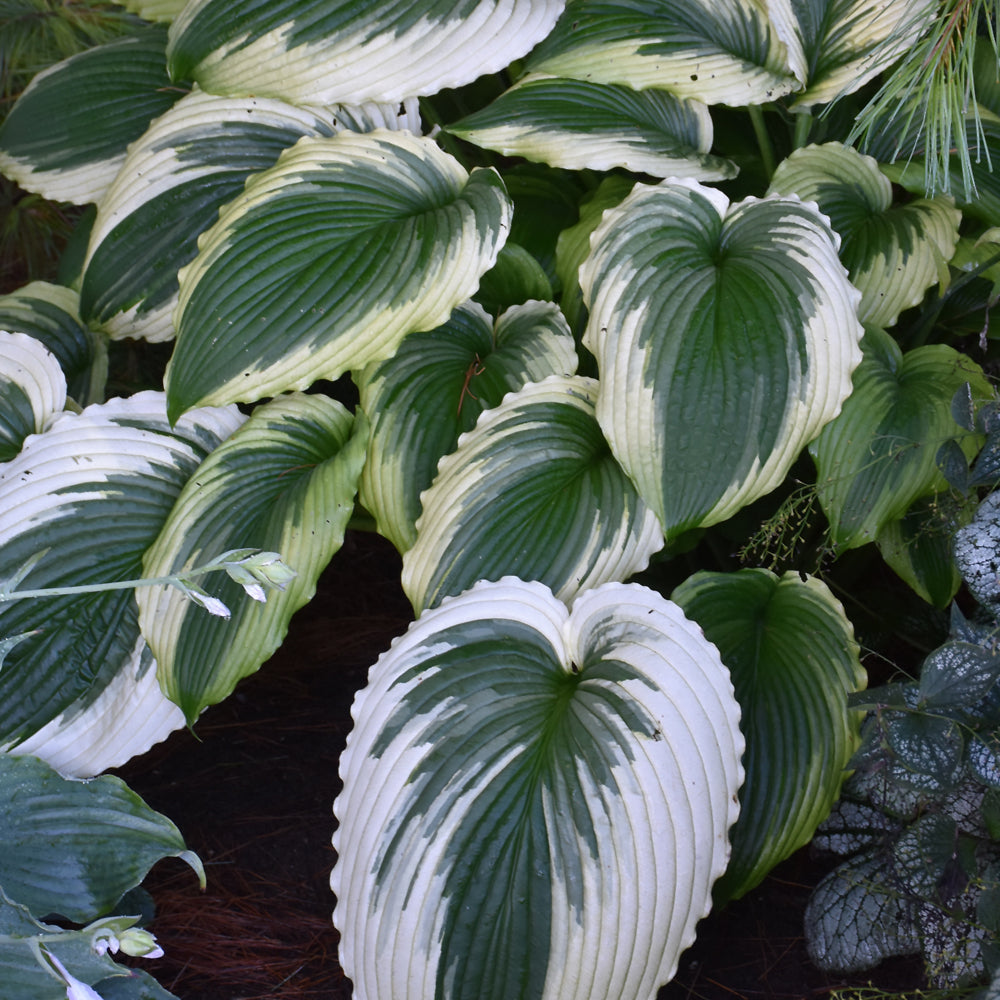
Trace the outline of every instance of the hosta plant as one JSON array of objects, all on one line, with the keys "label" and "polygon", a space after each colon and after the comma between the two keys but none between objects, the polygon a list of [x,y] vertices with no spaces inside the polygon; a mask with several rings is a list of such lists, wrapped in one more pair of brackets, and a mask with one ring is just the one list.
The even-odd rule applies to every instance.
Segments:
[{"label": "hosta plant", "polygon": [[[967,468],[985,433],[950,403],[960,387],[974,410],[993,390],[959,333],[980,334],[988,355],[1000,211],[985,174],[960,204],[933,189],[907,196],[874,128],[867,156],[845,143],[852,119],[903,55],[961,8],[965,33],[978,30],[969,4],[814,0],[468,0],[463,4],[293,0],[128,0],[136,30],[39,73],[0,128],[0,169],[38,195],[94,205],[55,286],[37,282],[0,297],[0,743],[7,759],[40,757],[69,776],[94,776],[197,719],[271,656],[350,527],[376,529],[398,549],[416,623],[371,670],[344,763],[334,884],[344,963],[359,997],[654,997],[710,904],[744,894],[811,836],[837,797],[860,733],[848,697],[866,684],[850,614],[862,603],[838,582],[837,557],[848,551],[893,568],[918,601],[946,607],[960,582],[950,555],[926,541],[950,491],[935,456]],[[171,356],[142,392],[106,397],[108,367],[130,343]],[[996,89],[980,71],[967,95],[986,135],[1000,110]],[[777,546],[761,526],[776,523],[811,546]],[[761,551],[764,565],[735,568],[734,551]]]}]

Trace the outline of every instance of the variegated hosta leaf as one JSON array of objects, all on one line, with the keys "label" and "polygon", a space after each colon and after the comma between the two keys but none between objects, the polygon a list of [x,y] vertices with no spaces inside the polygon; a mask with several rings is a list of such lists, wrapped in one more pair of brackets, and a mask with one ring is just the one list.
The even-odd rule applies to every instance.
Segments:
[{"label": "variegated hosta leaf", "polygon": [[108,914],[123,895],[141,882],[155,862],[167,857],[180,857],[192,866],[204,886],[205,876],[200,859],[186,848],[179,830],[168,818],[153,810],[118,777],[104,776],[85,782],[67,779],[38,758],[0,755],[0,838],[5,846],[0,856],[0,883],[6,893],[40,917],[54,913],[80,924]]},{"label": "variegated hosta leaf", "polygon": [[772,9],[786,6],[785,0],[766,4],[756,0],[570,0],[554,31],[533,52],[527,64],[532,71],[642,89],[653,87],[668,90],[683,98],[739,106],[769,102],[802,87],[802,67],[789,62],[795,53],[787,48],[792,24],[788,16],[774,18]]},{"label": "variegated hosta leaf", "polygon": [[841,95],[855,91],[898,60],[918,38],[940,5],[934,0],[790,0],[796,21],[795,33],[808,67],[807,88],[795,100],[795,106],[803,109],[815,104],[828,102]]},{"label": "variegated hosta leaf", "polygon": [[717,647],[731,674],[742,713],[741,726],[748,745],[744,762],[748,778],[741,794],[741,814],[732,832],[733,857],[715,892],[717,901],[739,897],[759,883],[771,868],[808,842],[837,799],[848,762],[858,745],[859,714],[848,712],[847,694],[866,687],[866,673],[859,660],[859,648],[843,608],[822,582],[790,572],[779,578],[765,569],[754,569],[731,573],[697,573],[671,595]]},{"label": "variegated hosta leaf", "polygon": [[849,393],[851,372],[860,360],[858,342],[863,331],[854,314],[858,296],[837,256],[837,237],[814,208],[795,199],[748,199],[732,206],[722,192],[687,181],[638,186],[617,208],[607,211],[591,239],[593,252],[581,268],[581,283],[590,314],[584,341],[597,359],[601,377],[597,415],[614,452],[648,504],[659,514],[668,536],[694,526],[717,523],[780,483],[802,448],[832,419]]},{"label": "variegated hosta leaf", "polygon": [[7,295],[0,296],[0,329],[27,334],[40,341],[57,359],[64,373],[69,395],[81,406],[103,401],[107,369],[107,344],[104,335],[87,327],[79,317],[79,295],[69,288],[36,280]]},{"label": "variegated hosta leaf", "polygon": [[233,614],[228,620],[209,616],[174,589],[154,585],[137,592],[140,627],[157,661],[161,686],[193,725],[202,709],[225,698],[241,678],[257,670],[283,640],[293,613],[313,597],[318,576],[341,545],[365,456],[368,428],[363,416],[355,421],[340,403],[323,395],[282,396],[257,410],[241,428],[208,457],[182,491],[160,535],[143,560],[146,577],[175,574],[209,562],[231,549],[253,548],[280,553],[283,562],[298,574],[283,591],[268,593],[266,603],[256,603],[222,572],[206,575],[203,585],[210,593],[221,598]]},{"label": "variegated hosta leaf", "polygon": [[298,388],[391,356],[406,333],[440,326],[456,306],[472,296],[482,275],[493,265],[510,225],[510,203],[498,174],[486,169],[470,174],[429,139],[381,130],[361,135],[343,131],[331,139],[304,139],[282,155],[275,167],[251,178],[244,194],[225,208],[217,224],[200,239],[198,258],[181,273],[177,327],[179,340],[165,377],[171,415],[211,402],[248,401]]},{"label": "variegated hosta leaf", "polygon": [[553,303],[532,301],[510,309],[495,322],[474,302],[459,307],[444,325],[428,332],[408,335],[392,359],[367,368],[356,377],[363,409],[371,415],[372,427],[369,455],[360,484],[360,501],[376,518],[379,532],[391,540],[401,553],[412,546],[416,538],[415,522],[421,510],[420,495],[432,482],[441,457],[453,451],[461,433],[472,428],[483,409],[498,405],[505,394],[552,374],[574,375],[578,362],[574,342],[561,312]]},{"label": "variegated hosta leaf", "polygon": [[499,407],[483,412],[474,430],[460,438],[457,449],[441,461],[437,478],[421,498],[424,509],[417,523],[417,541],[403,556],[402,587],[417,611],[439,604],[444,597],[460,593],[479,580],[497,580],[509,574],[543,582],[563,601],[607,581],[622,580],[646,567],[649,557],[662,546],[663,536],[658,521],[611,454],[594,414],[597,382],[585,377],[551,376],[506,397]]},{"label": "variegated hosta leaf", "polygon": [[218,93],[252,93],[282,98],[294,103],[359,103],[370,100],[396,101],[470,83],[481,75],[496,72],[522,56],[548,34],[565,5],[565,0],[467,0],[459,5],[445,0],[422,0],[401,5],[395,0],[281,0],[190,0],[172,25],[169,52],[170,71],[175,78],[193,78],[206,90]]},{"label": "variegated hosta leaf", "polygon": [[936,285],[955,249],[961,215],[950,198],[920,199],[893,206],[891,185],[875,160],[839,143],[833,142],[799,149],[777,167],[768,192],[785,196],[796,195],[806,201],[815,201],[841,237],[840,256],[855,286],[863,293],[857,315],[861,321],[874,326],[894,326],[901,311],[921,303],[927,290]]},{"label": "variegated hosta leaf", "polygon": [[[30,437],[19,455],[0,469],[0,582],[9,580],[30,566],[17,589],[24,590],[112,582],[141,576],[143,554],[160,531],[184,483],[210,451],[243,420],[235,409],[192,412],[170,430],[163,393],[146,392],[58,417],[43,434]],[[0,638],[32,633],[8,652],[0,676],[0,746],[38,755],[66,774],[88,775],[122,763],[183,724],[183,714],[159,691],[151,658],[139,635],[135,599],[129,589],[99,593],[0,602]]]},{"label": "variegated hosta leaf", "polygon": [[155,341],[170,339],[174,333],[171,314],[177,303],[177,271],[196,256],[198,235],[217,221],[220,208],[241,192],[249,174],[273,166],[281,152],[304,135],[332,135],[336,130],[332,110],[297,108],[278,101],[255,98],[219,98],[195,90],[162,116],[130,150],[125,163],[99,207],[86,257],[81,306],[83,315],[116,338],[131,337]]},{"label": "variegated hosta leaf", "polygon": [[30,434],[42,432],[66,405],[66,380],[57,360],[41,342],[27,335],[0,330],[0,463],[8,461],[20,452],[24,441]]},{"label": "variegated hosta leaf", "polygon": [[517,996],[554,1000],[649,1000],[674,973],[680,952],[693,940],[696,921],[709,910],[711,885],[727,864],[726,831],[736,817],[743,745],[731,685],[716,651],[674,605],[642,586],[611,584],[582,594],[569,611],[541,584],[511,579],[478,586],[421,616],[378,662],[353,707],[357,724],[340,759],[344,788],[334,807],[341,824],[333,839],[339,858],[330,882],[338,898],[334,919],[342,934],[339,958],[364,1000],[505,1000]]},{"label": "variegated hosta leaf", "polygon": [[170,83],[165,64],[166,32],[160,28],[151,28],[136,36],[123,38],[78,54],[36,75],[0,127],[0,170],[22,187],[53,200],[82,204],[99,201],[124,161],[126,146],[145,131],[151,119],[166,111],[184,93]]},{"label": "variegated hosta leaf", "polygon": [[712,123],[707,106],[698,101],[681,99],[664,90],[650,89],[639,92],[628,87],[530,74],[486,108],[450,126],[448,130],[479,146],[569,169],[609,170],[616,167],[660,177],[696,177],[705,181],[729,179],[738,172],[734,164],[708,153],[712,144]]},{"label": "variegated hosta leaf", "polygon": [[854,548],[873,541],[883,526],[902,516],[916,499],[946,485],[936,462],[937,451],[948,439],[956,438],[970,460],[978,450],[980,439],[958,427],[951,413],[951,400],[964,383],[971,382],[974,399],[991,398],[993,393],[978,364],[947,345],[926,345],[903,354],[888,333],[869,329],[864,341],[865,359],[854,374],[854,390],[839,415],[809,447],[816,463],[819,498],[830,525],[831,540],[838,549]]}]

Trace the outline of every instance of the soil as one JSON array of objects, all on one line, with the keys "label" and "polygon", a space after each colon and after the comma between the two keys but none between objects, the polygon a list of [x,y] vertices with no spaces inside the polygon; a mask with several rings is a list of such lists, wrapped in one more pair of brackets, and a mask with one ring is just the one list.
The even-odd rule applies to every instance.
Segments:
[{"label": "soil", "polygon": [[[153,807],[171,817],[206,865],[209,887],[202,893],[193,874],[180,860],[160,861],[145,882],[158,908],[152,927],[167,955],[143,966],[181,1000],[348,1000],[351,986],[338,965],[329,876],[335,857],[330,840],[334,824],[331,806],[339,788],[338,759],[351,726],[350,707],[355,692],[365,684],[368,667],[412,619],[412,611],[398,584],[399,560],[392,547],[378,537],[352,533],[321,579],[316,598],[294,617],[285,644],[260,672],[242,682],[233,695],[204,714],[192,734],[182,730],[118,772]],[[918,959],[898,959],[853,980],[825,975],[809,964],[802,935],[802,913],[811,888],[826,870],[803,850],[775,869],[762,885],[742,899],[713,913],[700,925],[697,943],[681,958],[677,978],[660,992],[659,1000],[798,1000],[830,996],[838,987],[870,983],[910,995],[922,984]]]}]

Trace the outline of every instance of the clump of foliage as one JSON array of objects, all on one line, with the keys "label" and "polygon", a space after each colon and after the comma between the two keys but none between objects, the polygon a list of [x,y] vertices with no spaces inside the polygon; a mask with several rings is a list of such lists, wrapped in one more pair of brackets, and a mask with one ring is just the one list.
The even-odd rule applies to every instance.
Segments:
[{"label": "clump of foliage", "polygon": [[[100,774],[198,718],[268,660],[351,527],[374,527],[398,549],[415,623],[372,668],[342,767],[335,886],[343,968],[368,997],[653,996],[712,903],[740,896],[809,839],[834,802],[862,733],[849,701],[867,682],[850,617],[868,598],[842,565],[890,567],[919,603],[946,608],[962,582],[949,540],[975,503],[941,517],[949,489],[935,456],[965,470],[992,429],[951,405],[960,388],[972,414],[989,410],[999,190],[985,163],[968,163],[974,184],[959,203],[939,191],[935,152],[894,166],[873,136],[868,157],[844,142],[854,119],[909,48],[942,31],[976,32],[984,4],[714,0],[471,0],[463,5],[241,0],[129,0],[136,30],[60,62],[33,79],[0,126],[0,170],[33,194],[91,207],[55,284],[33,281],[0,298],[0,496],[0,747],[81,778]],[[107,986],[93,946],[49,964],[33,930],[17,954],[52,981],[31,1000],[56,1000],[67,988],[146,997],[148,982]],[[147,391],[108,396],[108,345],[156,344],[170,359]],[[740,568],[729,555],[801,509],[825,523],[807,561],[794,526],[778,558]],[[281,590],[260,603],[262,580],[231,553],[281,553]],[[989,139],[1000,96],[978,76],[971,119]]]}]

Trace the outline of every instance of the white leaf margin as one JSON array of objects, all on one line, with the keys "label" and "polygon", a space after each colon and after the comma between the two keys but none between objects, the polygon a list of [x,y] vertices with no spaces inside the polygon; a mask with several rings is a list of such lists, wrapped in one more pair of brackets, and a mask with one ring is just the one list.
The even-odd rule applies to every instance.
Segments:
[{"label": "white leaf margin", "polygon": [[[696,922],[711,909],[711,886],[729,863],[728,831],[738,816],[745,742],[739,727],[740,712],[728,673],[715,648],[675,604],[637,584],[610,583],[582,594],[569,609],[543,585],[507,577],[495,583],[482,582],[421,615],[371,669],[368,686],[358,693],[351,713],[356,722],[339,763],[344,787],[333,808],[341,823],[332,840],[339,859],[331,877],[342,964],[362,1000],[422,1000],[435,995],[444,905],[432,909],[444,882],[439,867],[448,850],[449,837],[471,800],[507,759],[483,754],[481,768],[464,783],[456,779],[448,802],[438,801],[428,811],[429,829],[415,831],[397,855],[402,865],[379,887],[374,876],[384,845],[393,834],[403,801],[416,792],[410,778],[418,766],[441,747],[423,737],[425,727],[449,713],[470,711],[458,692],[429,715],[399,719],[398,709],[424,676],[403,684],[398,679],[415,665],[447,648],[437,636],[443,630],[470,622],[508,619],[530,626],[551,645],[567,671],[579,665],[586,678],[586,664],[604,652],[634,668],[637,675],[620,687],[656,719],[660,737],[637,744],[635,760],[617,772],[629,794],[615,800],[595,789],[595,800],[606,810],[619,805],[622,830],[612,823],[597,833],[607,854],[585,882],[583,912],[573,910],[553,864],[553,941],[543,1000],[645,1000],[674,975],[680,953],[694,941]],[[391,746],[396,755],[387,765],[369,753],[390,723],[396,729]]]}]

